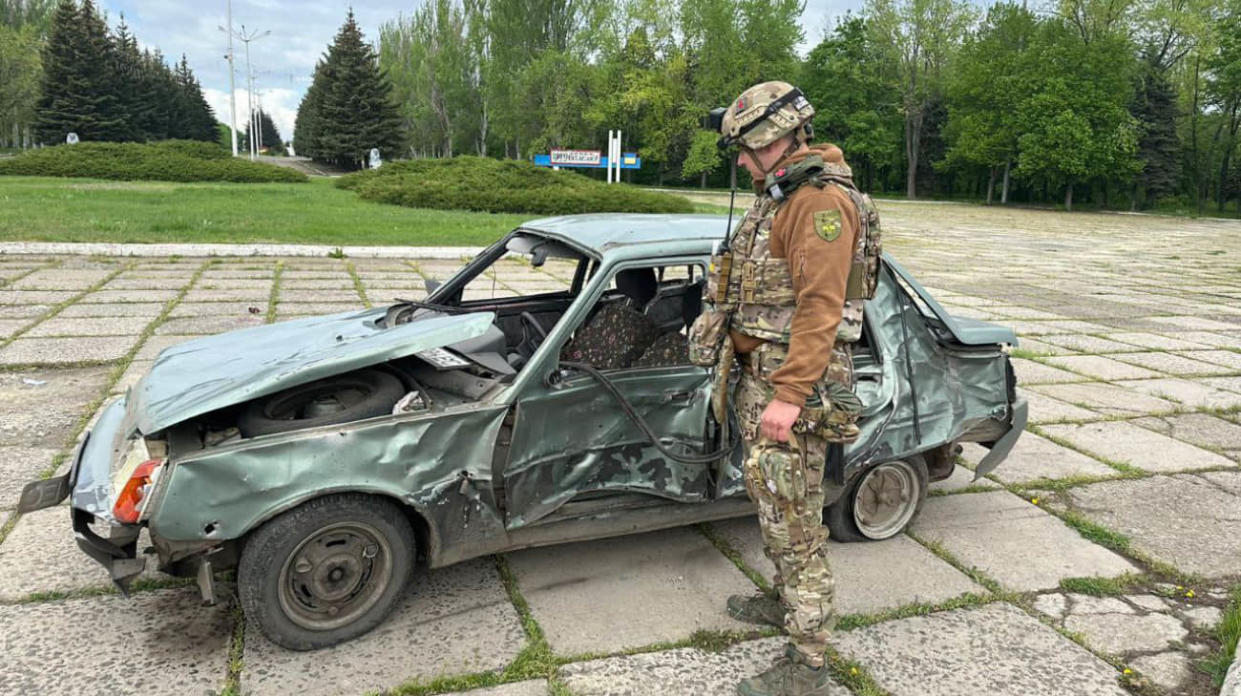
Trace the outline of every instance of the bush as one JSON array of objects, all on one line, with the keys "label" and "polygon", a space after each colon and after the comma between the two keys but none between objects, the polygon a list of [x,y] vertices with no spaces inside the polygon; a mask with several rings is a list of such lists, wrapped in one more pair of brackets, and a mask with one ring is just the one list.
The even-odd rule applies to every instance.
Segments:
[{"label": "bush", "polygon": [[218,181],[244,183],[273,182],[304,182],[308,179],[298,171],[267,164],[232,158],[229,152],[213,143],[182,141],[168,141],[152,144],[126,143],[82,143],[75,145],[61,145],[29,151],[15,157],[0,160],[0,175],[14,175],[64,177],[83,177],[131,181],[146,180],[179,182]]},{"label": "bush", "polygon": [[522,161],[463,156],[450,159],[424,159],[389,163],[376,170],[366,170],[341,177],[336,183],[338,187],[355,191],[363,199],[409,207],[552,215],[599,212],[670,213],[693,213],[693,204],[683,197],[648,191],[624,184],[609,185],[569,171],[555,171]]}]

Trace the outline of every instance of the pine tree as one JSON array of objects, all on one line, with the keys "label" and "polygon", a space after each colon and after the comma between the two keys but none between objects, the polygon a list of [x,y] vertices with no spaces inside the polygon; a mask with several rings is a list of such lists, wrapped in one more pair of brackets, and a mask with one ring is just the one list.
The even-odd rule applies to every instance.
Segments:
[{"label": "pine tree", "polygon": [[181,109],[180,132],[184,138],[209,142],[217,139],[216,120],[202,93],[200,84],[189,68],[185,54],[176,68],[175,74],[178,91],[177,101]]},{"label": "pine tree", "polygon": [[[314,111],[304,114],[299,109],[299,119],[310,118],[310,133],[298,128],[297,151],[315,159],[355,168],[362,164],[371,148],[378,148],[389,158],[401,144],[400,117],[391,95],[391,85],[380,69],[373,49],[365,43],[351,10],[316,73],[311,89],[319,88],[313,102],[309,91],[303,102],[303,108],[309,105]],[[300,135],[309,135],[308,142],[303,142]]]},{"label": "pine tree", "polygon": [[1138,148],[1138,158],[1144,162],[1144,168],[1137,178],[1137,189],[1144,192],[1144,204],[1147,208],[1160,197],[1174,193],[1177,187],[1180,170],[1180,144],[1176,129],[1176,121],[1178,114],[1175,89],[1163,72],[1149,68],[1142,77],[1130,112],[1138,121],[1142,130]]},{"label": "pine tree", "polygon": [[76,132],[82,140],[104,141],[119,140],[124,136],[124,115],[118,102],[114,68],[113,47],[109,39],[106,26],[91,0],[85,0],[79,9],[72,0],[62,0],[54,15],[43,57],[44,67],[43,92],[39,102],[36,132],[40,140],[49,144],[62,143],[69,132]]},{"label": "pine tree", "polygon": [[[284,146],[279,132],[270,115],[261,109],[258,113],[260,150],[265,150],[271,154],[285,154]],[[250,140],[250,132],[249,123],[244,133],[243,147],[248,148]]]}]

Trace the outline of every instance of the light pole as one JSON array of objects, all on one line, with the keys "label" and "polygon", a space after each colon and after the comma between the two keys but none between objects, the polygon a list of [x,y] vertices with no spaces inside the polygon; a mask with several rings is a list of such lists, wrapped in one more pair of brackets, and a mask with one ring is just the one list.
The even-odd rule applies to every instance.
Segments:
[{"label": "light pole", "polygon": [[271,34],[270,30],[260,32],[256,31],[247,33],[244,23],[236,37],[245,44],[246,50],[247,90],[247,98],[249,110],[249,137],[250,159],[254,161],[257,157],[257,136],[255,124],[257,120],[254,109],[253,90],[253,73],[250,61],[249,49],[252,41],[265,37]]},{"label": "light pole", "polygon": [[226,33],[229,39],[227,58],[229,67],[230,89],[229,95],[230,109],[230,119],[229,123],[231,138],[231,150],[234,157],[238,156],[238,148],[236,134],[235,78],[232,22],[231,0],[227,0],[227,29],[223,26],[217,28]]}]

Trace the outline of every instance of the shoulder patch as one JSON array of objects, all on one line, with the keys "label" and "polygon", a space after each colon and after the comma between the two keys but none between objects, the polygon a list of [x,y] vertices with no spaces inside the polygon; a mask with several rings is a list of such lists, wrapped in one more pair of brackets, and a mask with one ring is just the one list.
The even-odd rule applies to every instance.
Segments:
[{"label": "shoulder patch", "polygon": [[842,223],[841,212],[837,209],[819,211],[814,213],[814,221],[816,234],[821,238],[828,242],[835,241],[841,234]]}]

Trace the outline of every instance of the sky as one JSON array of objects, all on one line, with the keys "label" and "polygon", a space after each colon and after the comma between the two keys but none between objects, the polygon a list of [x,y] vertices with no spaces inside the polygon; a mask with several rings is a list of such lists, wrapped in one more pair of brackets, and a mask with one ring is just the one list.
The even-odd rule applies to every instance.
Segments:
[{"label": "sky", "polygon": [[[324,0],[232,0],[234,32],[261,36],[250,42],[250,62],[254,75],[255,97],[274,120],[284,140],[291,139],[297,107],[309,83],[315,63],[320,58],[352,7],[367,40],[374,41],[382,24],[420,7],[422,0],[354,0],[350,3]],[[171,64],[185,54],[218,120],[227,123],[229,111],[229,76],[227,59],[227,34],[220,28],[226,24],[227,0],[101,0],[99,4],[114,27],[122,15],[143,48],[161,49]],[[822,38],[824,26],[830,26],[848,10],[858,11],[863,0],[808,0],[801,21],[806,39],[800,47],[802,54]],[[236,86],[235,97],[238,123],[244,125],[247,101],[245,44],[235,39]]]}]

